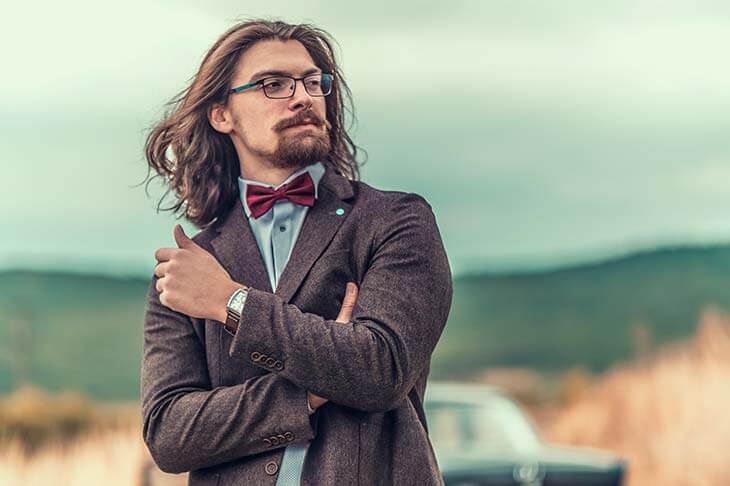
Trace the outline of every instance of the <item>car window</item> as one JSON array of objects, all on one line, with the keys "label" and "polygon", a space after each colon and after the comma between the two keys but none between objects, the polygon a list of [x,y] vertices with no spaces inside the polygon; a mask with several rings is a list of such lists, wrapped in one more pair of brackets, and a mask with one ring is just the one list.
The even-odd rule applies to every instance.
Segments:
[{"label": "car window", "polygon": [[434,447],[441,450],[464,451],[488,449],[497,452],[522,452],[529,453],[539,447],[540,443],[539,439],[529,422],[518,407],[508,400],[495,395],[482,403],[477,404],[454,401],[436,401],[426,402],[426,410],[429,430]]}]

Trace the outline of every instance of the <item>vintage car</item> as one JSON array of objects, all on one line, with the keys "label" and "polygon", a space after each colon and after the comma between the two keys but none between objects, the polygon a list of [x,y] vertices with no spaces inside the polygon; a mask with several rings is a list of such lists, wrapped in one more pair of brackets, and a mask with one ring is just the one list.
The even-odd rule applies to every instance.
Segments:
[{"label": "vintage car", "polygon": [[626,466],[624,461],[612,454],[594,449],[556,446],[543,443],[525,414],[507,394],[496,388],[484,385],[440,382],[429,382],[426,388],[425,407],[430,437],[447,486],[512,486],[618,486],[622,484]]}]

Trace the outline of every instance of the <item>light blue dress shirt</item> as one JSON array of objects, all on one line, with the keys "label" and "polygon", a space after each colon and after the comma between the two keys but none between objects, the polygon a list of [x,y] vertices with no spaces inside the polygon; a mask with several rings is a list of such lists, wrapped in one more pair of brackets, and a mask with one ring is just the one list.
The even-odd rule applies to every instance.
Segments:
[{"label": "light blue dress shirt", "polygon": [[[285,267],[308,210],[308,206],[296,204],[284,199],[277,201],[271,209],[258,218],[253,218],[246,202],[245,196],[247,184],[265,186],[277,189],[307,171],[313,179],[316,199],[318,192],[318,184],[326,169],[320,161],[294,173],[278,186],[268,184],[239,177],[238,181],[241,199],[245,212],[263,258],[270,281],[272,289],[276,290],[279,279]],[[303,463],[309,444],[288,446],[285,450],[277,479],[276,486],[296,486],[300,485]]]}]

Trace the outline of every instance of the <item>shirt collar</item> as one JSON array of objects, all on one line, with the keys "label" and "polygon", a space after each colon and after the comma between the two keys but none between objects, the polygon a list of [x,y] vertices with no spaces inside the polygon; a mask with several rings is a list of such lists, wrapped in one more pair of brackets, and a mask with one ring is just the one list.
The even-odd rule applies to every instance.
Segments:
[{"label": "shirt collar", "polygon": [[277,189],[305,172],[309,172],[310,176],[313,180],[316,200],[318,193],[318,184],[325,171],[325,168],[322,162],[317,162],[292,173],[287,179],[277,186],[262,182],[243,178],[239,175],[238,179],[239,191],[239,196],[241,200],[247,217],[251,218],[251,212],[246,201],[245,195],[247,185],[256,185],[269,187],[275,189]]}]

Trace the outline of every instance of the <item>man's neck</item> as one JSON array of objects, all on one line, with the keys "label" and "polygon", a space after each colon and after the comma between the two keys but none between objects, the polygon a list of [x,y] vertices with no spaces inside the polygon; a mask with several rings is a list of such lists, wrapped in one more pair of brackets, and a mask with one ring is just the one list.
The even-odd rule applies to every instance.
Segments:
[{"label": "man's neck", "polygon": [[279,185],[295,172],[303,168],[301,166],[286,168],[280,168],[251,161],[241,162],[241,177],[245,179],[257,181],[275,186]]}]

